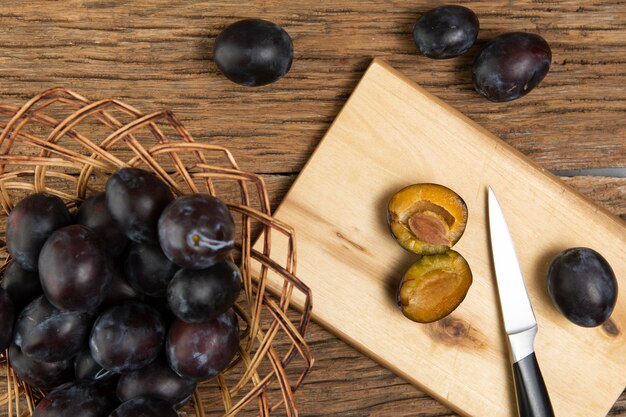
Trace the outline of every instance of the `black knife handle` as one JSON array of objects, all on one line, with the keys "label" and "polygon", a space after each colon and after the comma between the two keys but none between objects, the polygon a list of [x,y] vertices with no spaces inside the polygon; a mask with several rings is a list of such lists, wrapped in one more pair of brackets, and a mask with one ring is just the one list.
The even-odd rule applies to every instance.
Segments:
[{"label": "black knife handle", "polygon": [[550,400],[535,354],[531,354],[518,361],[513,364],[513,369],[519,413],[519,417],[555,417]]}]

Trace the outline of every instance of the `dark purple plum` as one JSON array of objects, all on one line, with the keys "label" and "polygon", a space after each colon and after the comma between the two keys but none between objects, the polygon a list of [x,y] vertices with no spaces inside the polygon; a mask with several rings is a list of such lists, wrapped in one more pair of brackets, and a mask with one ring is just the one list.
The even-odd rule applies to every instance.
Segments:
[{"label": "dark purple plum", "polygon": [[101,192],[90,197],[80,206],[75,218],[75,222],[87,226],[99,236],[105,243],[105,249],[114,257],[121,255],[129,241],[124,232],[113,218],[107,206],[105,193]]},{"label": "dark purple plum", "polygon": [[463,54],[471,48],[476,40],[479,30],[479,21],[475,13],[466,7],[455,5],[447,5],[432,9],[423,14],[416,22],[413,29],[414,40],[419,52],[429,58],[442,59],[455,57]]},{"label": "dark purple plum", "polygon": [[11,344],[9,348],[9,362],[18,377],[32,387],[42,389],[50,389],[67,382],[71,381],[73,376],[71,359],[64,360],[56,362],[48,362],[40,361],[23,353],[16,344]]},{"label": "dark purple plum", "polygon": [[56,307],[63,310],[84,311],[93,311],[98,307],[105,297],[111,283],[113,275],[110,257],[104,249],[101,239],[85,226],[81,225],[70,225],[56,231],[49,238],[42,249],[39,259],[39,274],[44,293],[48,300]]},{"label": "dark purple plum", "polygon": [[564,250],[555,257],[550,264],[547,274],[547,285],[550,296],[556,308],[568,319],[579,326],[592,327],[598,326],[605,322],[610,316],[616,303],[618,294],[618,284],[613,271],[607,260],[597,252],[588,248],[578,247]]},{"label": "dark purple plum", "polygon": [[74,373],[77,381],[83,381],[106,384],[113,381],[118,377],[117,373],[105,369],[97,363],[91,354],[89,347],[87,347],[82,349],[74,359]]},{"label": "dark purple plum", "polygon": [[77,312],[57,309],[42,295],[24,308],[16,321],[14,340],[15,344],[20,347],[23,353],[45,362],[54,362],[66,359],[77,354],[86,342],[92,323],[92,318],[90,314],[83,312]]},{"label": "dark purple plum", "polygon": [[106,369],[119,373],[128,372],[139,369],[148,365],[158,356],[163,344],[165,329],[162,319],[156,309],[141,303],[134,302],[111,307],[99,316],[93,327],[89,341],[91,353],[96,362]]},{"label": "dark purple plum", "polygon": [[203,322],[214,318],[228,310],[236,301],[241,289],[241,275],[236,265],[229,261],[222,261],[207,269],[201,270],[192,270],[182,269],[176,273],[167,290],[168,303],[172,312],[180,319],[187,322]]},{"label": "dark purple plum", "polygon": [[166,402],[159,399],[148,397],[137,397],[123,403],[110,414],[109,417],[178,417],[177,412]]},{"label": "dark purple plum", "polygon": [[42,289],[38,273],[35,271],[28,271],[21,268],[17,262],[11,261],[7,266],[0,285],[7,293],[13,302],[17,311],[20,311],[29,303],[42,294]]},{"label": "dark purple plum", "polygon": [[0,287],[0,352],[2,352],[8,347],[12,340],[13,330],[15,319],[15,309],[12,300],[4,289]]},{"label": "dark purple plum", "polygon": [[217,36],[214,46],[214,61],[221,72],[229,79],[238,84],[246,86],[262,86],[273,82],[284,76],[290,69],[293,58],[293,45],[290,36],[281,26],[265,20],[257,19],[246,19],[234,23],[227,27]]},{"label": "dark purple plum", "polygon": [[204,194],[196,194],[179,197],[166,208],[159,219],[159,240],[163,251],[170,260],[180,266],[187,269],[205,269],[226,258],[234,246],[234,238],[235,228],[232,216],[227,206],[218,198]]},{"label": "dark purple plum", "polygon": [[184,404],[190,400],[196,386],[195,380],[181,377],[170,368],[164,358],[159,358],[145,368],[122,375],[117,386],[117,395],[120,401],[124,402],[136,397],[147,396],[164,400],[168,402],[173,408],[179,408]]},{"label": "dark purple plum", "polygon": [[122,267],[115,263],[113,265],[113,276],[111,284],[103,301],[100,307],[109,307],[115,305],[122,304],[129,301],[139,301],[141,297],[133,287],[128,282],[122,270]]},{"label": "dark purple plum", "polygon": [[236,355],[239,345],[239,327],[237,317],[232,309],[210,321],[199,323],[188,323],[178,320],[173,323],[169,330],[166,342],[166,354],[169,365],[176,373],[183,377],[190,378],[202,381],[213,378],[225,369]]},{"label": "dark purple plum", "polygon": [[110,395],[104,388],[95,384],[83,382],[71,382],[59,386],[50,392],[37,404],[32,417],[65,417],[69,415],[80,417],[106,417],[119,405],[114,396]]},{"label": "dark purple plum", "polygon": [[151,243],[155,244],[158,242],[157,223],[163,209],[173,200],[173,196],[167,185],[153,173],[137,168],[124,168],[111,175],[106,185],[106,203],[110,213],[130,240],[141,243]]},{"label": "dark purple plum", "polygon": [[521,32],[513,32],[498,36],[485,46],[475,59],[472,70],[474,87],[478,93],[495,102],[509,101],[526,95],[544,79],[550,68],[552,54],[548,43],[539,35]]},{"label": "dark purple plum", "polygon": [[152,297],[161,297],[165,296],[168,285],[174,275],[179,268],[179,266],[170,261],[158,245],[145,244],[139,243],[133,243],[130,247],[125,260],[124,267],[125,275],[129,283],[138,293]]},{"label": "dark purple plum", "polygon": [[37,270],[39,253],[49,236],[56,230],[71,223],[71,216],[66,206],[60,198],[51,194],[43,193],[34,193],[21,200],[11,211],[7,219],[6,232],[7,249],[13,258],[22,268],[32,271]]}]

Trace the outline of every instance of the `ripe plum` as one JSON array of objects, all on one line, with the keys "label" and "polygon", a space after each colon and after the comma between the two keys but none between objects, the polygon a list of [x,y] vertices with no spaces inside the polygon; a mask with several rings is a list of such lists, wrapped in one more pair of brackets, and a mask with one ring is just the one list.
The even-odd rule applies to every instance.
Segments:
[{"label": "ripe plum", "polygon": [[157,223],[162,210],[172,201],[173,197],[169,187],[155,175],[142,169],[134,168],[123,168],[109,177],[106,186],[106,204],[112,217],[119,225],[129,239],[141,243],[158,243]]},{"label": "ripe plum", "polygon": [[34,193],[21,200],[11,211],[7,219],[6,232],[7,249],[14,259],[22,268],[32,271],[37,270],[39,253],[50,235],[56,230],[71,223],[71,217],[67,208],[60,198],[51,194],[43,193]]},{"label": "ripe plum", "polygon": [[482,95],[493,102],[503,102],[519,98],[527,94],[542,81],[549,71],[552,54],[548,43],[539,35],[521,32],[505,33],[496,37],[479,53],[474,62],[472,70],[474,88]]},{"label": "ripe plum", "polygon": [[474,12],[466,7],[455,5],[446,5],[427,11],[416,22],[413,31],[414,39],[419,52],[430,58],[442,59],[455,57],[461,55],[469,50],[476,40],[479,29],[479,22]]},{"label": "ripe plum", "polygon": [[42,287],[47,299],[56,307],[63,310],[86,311],[93,311],[98,307],[105,297],[112,280],[112,269],[109,256],[104,249],[102,242],[90,229],[83,225],[70,225],[56,231],[49,238],[42,249],[39,259],[39,271]]},{"label": "ripe plum", "polygon": [[214,61],[221,72],[233,82],[247,86],[259,86],[271,83],[279,79],[287,73],[291,67],[293,56],[293,46],[291,38],[285,30],[278,25],[268,21],[259,19],[247,19],[233,23],[222,31],[215,40],[214,49]]}]

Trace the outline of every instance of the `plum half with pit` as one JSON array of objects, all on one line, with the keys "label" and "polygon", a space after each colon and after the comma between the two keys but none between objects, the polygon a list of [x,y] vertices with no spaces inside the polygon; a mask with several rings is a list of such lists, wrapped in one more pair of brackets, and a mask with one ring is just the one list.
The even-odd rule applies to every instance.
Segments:
[{"label": "plum half with pit", "polygon": [[393,195],[388,205],[387,216],[387,221],[392,234],[399,244],[409,251],[421,255],[443,253],[455,244],[461,237],[467,224],[468,212],[465,202],[457,193],[442,185],[436,184],[424,183],[407,186]]},{"label": "plum half with pit", "polygon": [[416,322],[425,323],[436,321],[448,315],[457,308],[464,299],[472,283],[472,273],[466,260],[457,251],[449,250],[444,253],[432,255],[424,255],[407,270],[402,279],[398,291],[398,304],[406,317]]},{"label": "plum half with pit", "polygon": [[479,30],[479,22],[475,13],[466,7],[455,5],[444,5],[428,11],[421,16],[414,25],[413,32],[415,43],[420,53],[430,58],[443,59],[455,57],[463,54],[471,48],[476,40]]},{"label": "plum half with pit", "polygon": [[567,249],[558,254],[551,262],[547,274],[547,283],[548,291],[555,307],[568,319],[579,326],[588,327],[598,326],[608,320],[616,304],[618,292],[618,285],[614,272],[605,258],[593,249],[581,247]]}]

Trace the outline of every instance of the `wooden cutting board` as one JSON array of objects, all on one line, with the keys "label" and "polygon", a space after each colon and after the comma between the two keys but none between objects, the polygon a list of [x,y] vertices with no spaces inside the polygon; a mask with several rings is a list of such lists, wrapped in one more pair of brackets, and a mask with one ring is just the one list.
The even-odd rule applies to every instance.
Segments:
[{"label": "wooden cutting board", "polygon": [[[591,203],[521,154],[378,59],[374,60],[274,216],[292,226],[297,234],[298,276],[313,290],[313,318],[353,346],[410,381],[462,415],[481,417],[516,416],[514,393],[487,237],[486,186],[492,186],[503,208],[517,251],[539,328],[535,349],[557,416],[604,417],[626,386],[626,227],[622,221]],[[385,216],[387,202],[394,192],[409,184],[424,182],[440,183],[458,192],[468,205],[469,217],[466,231],[455,248],[471,265],[474,281],[464,302],[449,317],[432,324],[418,324],[405,319],[395,304],[395,291],[401,275],[416,258],[397,245],[388,232]],[[612,266],[621,286],[617,305],[608,325],[592,329],[579,327],[566,320],[553,307],[546,290],[545,277],[549,261],[562,249],[583,245],[599,251]],[[272,236],[272,259],[281,259],[287,242]],[[359,384],[359,373],[354,371],[354,385]]]}]

